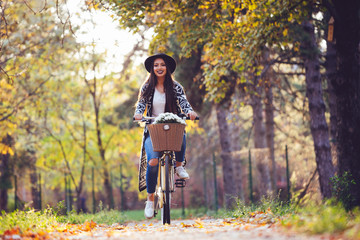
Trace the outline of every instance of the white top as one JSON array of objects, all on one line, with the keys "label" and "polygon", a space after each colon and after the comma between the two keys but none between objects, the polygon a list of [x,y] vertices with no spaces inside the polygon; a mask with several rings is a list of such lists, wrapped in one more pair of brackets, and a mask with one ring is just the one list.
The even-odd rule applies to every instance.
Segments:
[{"label": "white top", "polygon": [[165,112],[165,105],[166,101],[165,92],[164,93],[160,93],[155,87],[155,90],[153,100],[152,115],[153,117],[157,117],[160,114]]}]

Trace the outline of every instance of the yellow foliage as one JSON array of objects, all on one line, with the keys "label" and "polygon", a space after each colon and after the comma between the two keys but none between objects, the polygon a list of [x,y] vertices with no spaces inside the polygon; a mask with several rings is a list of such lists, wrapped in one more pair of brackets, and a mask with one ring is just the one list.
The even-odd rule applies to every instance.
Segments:
[{"label": "yellow foliage", "polygon": [[290,22],[293,20],[293,16],[290,12],[288,19],[289,23]]},{"label": "yellow foliage", "polygon": [[283,36],[285,36],[285,38],[288,34],[288,29],[287,28],[283,30]]},{"label": "yellow foliage", "polygon": [[2,143],[0,143],[0,153],[4,155],[7,154],[14,155],[14,153],[11,147],[6,145]]},{"label": "yellow foliage", "polygon": [[252,2],[252,3],[248,5],[249,10],[252,11],[256,9],[257,8],[257,4],[254,2]]},{"label": "yellow foliage", "polygon": [[13,89],[13,85],[9,84],[9,82],[4,78],[0,80],[0,86],[1,92],[3,95],[3,90],[9,90]]},{"label": "yellow foliage", "polygon": [[192,134],[193,133],[201,134],[205,132],[205,130],[204,129],[199,127],[199,122],[197,121],[187,121],[187,125],[186,130],[187,132]]}]

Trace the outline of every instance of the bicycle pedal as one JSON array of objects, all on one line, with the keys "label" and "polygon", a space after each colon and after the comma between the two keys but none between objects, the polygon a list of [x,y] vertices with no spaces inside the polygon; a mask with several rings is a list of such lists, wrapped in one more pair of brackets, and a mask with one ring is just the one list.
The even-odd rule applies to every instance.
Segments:
[{"label": "bicycle pedal", "polygon": [[184,188],[186,186],[186,182],[185,179],[176,179],[175,184],[176,187],[179,188]]}]

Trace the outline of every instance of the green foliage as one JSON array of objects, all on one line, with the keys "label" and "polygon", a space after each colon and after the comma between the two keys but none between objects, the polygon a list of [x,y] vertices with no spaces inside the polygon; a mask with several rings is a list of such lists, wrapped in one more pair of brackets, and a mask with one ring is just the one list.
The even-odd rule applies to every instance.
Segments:
[{"label": "green foliage", "polygon": [[354,227],[357,220],[355,221],[354,216],[360,216],[358,211],[353,212],[353,214],[349,214],[341,204],[337,203],[333,200],[329,200],[323,203],[311,202],[302,207],[297,209],[296,214],[292,214],[283,219],[282,224],[285,226],[292,227],[297,230],[302,232],[306,232],[314,234],[329,233],[339,233],[344,231],[349,228]]},{"label": "green foliage", "polygon": [[[87,222],[94,222],[97,224],[102,224],[111,225],[115,223],[119,223],[122,224],[129,221],[144,221],[144,214],[143,210],[135,210],[122,212],[115,210],[101,210],[95,214],[85,213],[77,213],[73,211],[66,215],[61,212],[63,208],[63,203],[60,202],[56,209],[49,208],[43,211],[27,210],[29,211],[17,211],[10,213],[2,212],[2,216],[0,216],[0,234],[4,234],[4,231],[18,227],[21,232],[26,231],[30,229],[34,232],[51,231],[59,225],[62,224],[83,224]],[[186,217],[204,217],[206,214],[204,209],[185,209]],[[182,219],[182,209],[172,209],[172,219]],[[160,214],[155,218],[160,219]],[[98,209],[103,209],[100,205]],[[211,216],[215,216],[214,212]]]},{"label": "green foliage", "polygon": [[[251,79],[247,74],[260,73],[265,68],[263,64],[259,64],[266,50],[271,49],[271,60],[282,60],[300,56],[300,43],[304,36],[301,24],[304,20],[311,18],[311,9],[306,1],[299,0],[291,1],[275,1],[271,0],[251,1],[181,1],[167,1],[163,0],[151,1],[130,1],[106,0],[111,4],[110,8],[116,12],[122,26],[136,32],[147,27],[152,27],[155,33],[150,48],[151,52],[162,51],[174,51],[169,44],[172,34],[176,32],[176,37],[181,48],[180,52],[175,53],[181,58],[191,56],[199,50],[201,45],[203,68],[203,79],[207,92],[207,99],[218,102],[232,94],[228,90],[232,90],[234,85],[244,83],[244,75]],[[228,81],[224,81],[224,76],[233,76]]]},{"label": "green foliage", "polygon": [[356,185],[356,183],[352,176],[350,172],[344,172],[341,176],[335,175],[335,176],[331,178],[331,182],[333,191],[333,194],[336,199],[342,203],[345,208],[345,209],[349,210],[353,204],[354,198],[351,193],[351,185]]},{"label": "green foliage", "polygon": [[53,213],[57,216],[65,216],[67,213],[66,209],[65,202],[63,199],[62,201],[58,202],[56,206],[53,208],[52,209]]},{"label": "green foliage", "polygon": [[[91,182],[91,167],[95,167],[97,176],[95,185],[99,186],[103,176],[104,162],[98,146],[101,141],[107,168],[116,169],[123,162],[125,175],[129,178],[137,174],[136,166],[128,159],[136,157],[141,139],[137,129],[129,133],[128,130],[133,112],[133,103],[126,109],[127,115],[122,113],[117,116],[113,113],[115,107],[123,104],[129,98],[135,102],[136,98],[131,96],[138,87],[134,78],[143,78],[143,72],[137,71],[136,75],[130,72],[132,79],[121,79],[109,70],[106,60],[107,54],[96,51],[96,44],[83,44],[76,39],[80,23],[65,18],[69,15],[65,4],[51,0],[47,1],[38,10],[39,1],[31,0],[24,4],[22,0],[6,1],[0,4],[4,14],[0,22],[1,41],[0,74],[0,140],[8,134],[15,138],[15,147],[0,143],[1,154],[16,155],[15,174],[23,171],[19,169],[21,152],[30,156],[20,163],[26,168],[31,166],[43,171],[43,177],[51,191],[62,188],[64,171],[71,175],[73,190],[85,192],[91,185],[84,182]],[[47,203],[52,201],[52,194],[43,194],[43,200]],[[137,189],[134,177],[129,188]],[[123,130],[119,130],[123,122],[127,123]],[[7,187],[11,187],[10,183],[2,181]],[[99,139],[95,130],[100,130]],[[94,105],[99,107],[94,111]],[[99,116],[94,116],[97,110]]]},{"label": "green foliage", "polygon": [[301,233],[316,234],[337,234],[345,236],[351,239],[358,239],[360,236],[360,213],[359,209],[355,209],[351,212],[347,211],[342,204],[333,199],[324,202],[308,201],[304,202],[300,207],[292,203],[287,204],[269,197],[267,198],[263,198],[258,204],[249,205],[238,199],[237,202],[237,208],[228,214],[232,217],[250,219],[250,220],[259,214],[269,222],[269,220],[276,221],[280,221],[282,226],[290,228]]},{"label": "green foliage", "polygon": [[237,205],[236,209],[232,212],[231,213],[232,216],[238,218],[245,218],[250,217],[255,213],[253,212],[270,213],[271,213],[275,219],[275,217],[279,217],[294,213],[295,209],[293,205],[285,203],[286,202],[281,201],[277,198],[276,198],[270,196],[266,197],[263,197],[258,203],[252,204],[246,204],[243,200],[239,199],[236,200]]},{"label": "green foliage", "polygon": [[24,231],[30,229],[34,232],[43,231],[58,223],[56,217],[53,213],[52,209],[47,209],[43,211],[28,210],[30,211],[16,211],[9,213],[2,212],[2,216],[0,216],[0,234],[3,234],[5,230],[11,229],[15,227],[19,227],[21,231]]},{"label": "green foliage", "polygon": [[[221,211],[217,214],[215,212],[209,211],[204,208],[186,208],[185,211],[185,216],[182,215],[182,209],[180,208],[173,208],[175,209],[171,209],[171,218],[174,219],[178,219],[197,218],[206,216],[217,217],[221,217],[226,215],[225,212]],[[125,220],[126,221],[143,221],[144,219],[144,211],[142,208],[141,210],[137,210],[125,211],[123,213]],[[155,219],[160,220],[161,218],[161,214],[159,213],[155,218]]]},{"label": "green foliage", "polygon": [[124,223],[126,219],[126,216],[122,213],[116,210],[103,210],[94,214],[84,213],[77,213],[74,211],[70,212],[68,215],[64,216],[60,216],[56,219],[61,223],[78,224],[82,224],[86,222],[90,222],[92,221],[97,223],[98,224],[105,224],[110,225],[114,223]]}]

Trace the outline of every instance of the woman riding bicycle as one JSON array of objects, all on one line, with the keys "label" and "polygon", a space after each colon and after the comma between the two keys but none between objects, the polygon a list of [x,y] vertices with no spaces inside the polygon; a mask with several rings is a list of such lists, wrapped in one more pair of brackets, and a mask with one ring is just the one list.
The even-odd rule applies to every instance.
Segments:
[{"label": "woman riding bicycle", "polygon": [[[141,120],[146,110],[146,116],[155,117],[164,112],[171,112],[177,114],[184,113],[189,116],[192,121],[198,116],[193,110],[186,97],[185,93],[181,84],[174,80],[171,74],[175,71],[176,65],[176,61],[171,57],[162,53],[158,53],[147,58],[144,63],[146,70],[150,73],[148,77],[141,87],[140,90],[134,117],[135,120]],[[146,187],[148,195],[144,212],[145,217],[149,219],[153,217],[154,213],[154,195],[158,174],[158,167],[160,152],[154,152],[150,136],[146,126],[144,131],[140,161],[139,172],[139,191],[143,191]],[[179,178],[186,179],[190,177],[182,165],[185,158],[186,141],[184,132],[183,143],[180,152],[175,152],[176,162],[176,172]]]}]

